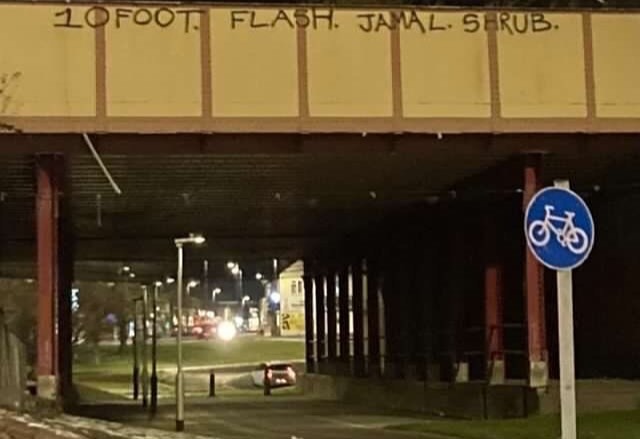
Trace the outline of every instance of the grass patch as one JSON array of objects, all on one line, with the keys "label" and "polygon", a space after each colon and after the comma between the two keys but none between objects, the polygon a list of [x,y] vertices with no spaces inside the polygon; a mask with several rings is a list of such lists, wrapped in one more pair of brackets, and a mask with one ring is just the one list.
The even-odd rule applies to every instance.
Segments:
[{"label": "grass patch", "polygon": [[[218,340],[206,341],[188,341],[183,344],[184,367],[189,367],[241,363],[258,363],[266,361],[298,359],[304,357],[304,342],[272,339],[266,339],[258,337],[239,337],[227,343]],[[119,353],[118,346],[99,346],[100,361],[97,365],[92,350],[81,346],[76,349],[76,361],[73,368],[79,373],[90,372],[129,373],[132,367],[133,361],[132,346],[127,346],[123,352]],[[176,356],[176,348],[174,343],[162,343],[157,346],[158,368],[171,368],[175,366]]]},{"label": "grass patch", "polygon": [[[99,346],[100,362],[96,364],[93,351],[83,346],[75,349],[74,377],[81,399],[86,401],[125,398],[130,398],[132,393],[132,373],[133,361],[132,346],[127,346],[123,353],[119,353],[118,346]],[[184,367],[191,367],[243,363],[258,363],[267,361],[299,359],[304,357],[304,342],[253,337],[240,337],[227,343],[216,340],[208,341],[186,341],[183,345]],[[175,343],[164,343],[158,345],[158,368],[175,368],[176,354]],[[173,393],[173,386],[161,381],[159,385],[159,398],[171,397]],[[206,394],[206,386],[203,386],[203,394]]]},{"label": "grass patch", "polygon": [[[560,435],[560,420],[559,415],[545,415],[522,419],[478,421],[459,421],[439,420],[388,427],[394,429],[419,433],[433,433],[466,439],[558,439]],[[605,412],[589,414],[578,415],[578,439],[640,439],[640,410],[632,411]]]}]

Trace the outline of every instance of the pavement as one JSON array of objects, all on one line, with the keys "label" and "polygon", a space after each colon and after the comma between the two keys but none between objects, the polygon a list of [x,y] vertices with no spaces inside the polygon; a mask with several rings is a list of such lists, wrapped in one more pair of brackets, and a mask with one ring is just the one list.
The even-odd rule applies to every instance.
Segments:
[{"label": "pavement", "polygon": [[[385,430],[386,426],[409,423],[424,420],[422,416],[403,413],[394,413],[384,410],[349,405],[336,401],[318,400],[299,395],[277,395],[275,390],[274,396],[266,397],[261,395],[249,396],[193,399],[189,401],[185,411],[186,434],[224,439],[354,439],[405,439],[411,437],[434,439],[444,437],[389,430]],[[77,409],[77,415],[96,418],[138,428],[151,428],[171,432],[175,426],[175,405],[160,405],[157,416],[152,420],[140,406],[122,403],[86,405]]]}]

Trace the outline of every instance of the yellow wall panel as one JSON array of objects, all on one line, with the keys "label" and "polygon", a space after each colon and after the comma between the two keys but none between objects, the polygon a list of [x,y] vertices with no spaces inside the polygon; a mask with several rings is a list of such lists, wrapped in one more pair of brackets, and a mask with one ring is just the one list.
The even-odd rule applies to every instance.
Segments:
[{"label": "yellow wall panel", "polygon": [[[0,115],[15,116],[95,116],[96,103],[94,33],[92,29],[80,29],[60,28],[54,26],[54,14],[62,9],[62,6],[24,5],[0,5],[0,90]],[[76,11],[83,13],[86,8],[75,8]]]},{"label": "yellow wall panel", "polygon": [[638,84],[640,77],[640,14],[594,14],[592,18],[596,107],[596,115],[600,117],[640,117],[640,88]]},{"label": "yellow wall panel", "polygon": [[432,13],[420,12],[418,17],[421,23],[430,23],[440,30],[422,32],[414,26],[401,29],[401,56],[403,111],[404,117],[489,117],[491,112],[487,34],[483,31],[473,33],[465,31],[459,24],[463,22],[464,13]]},{"label": "yellow wall panel", "polygon": [[[111,22],[106,26],[107,104],[107,115],[112,116],[200,116],[202,111],[201,86],[200,33],[192,29],[187,32],[181,23],[164,27],[155,25],[139,26],[128,21],[119,28]],[[155,13],[156,8],[148,8]],[[114,7],[110,14],[115,15]]]},{"label": "yellow wall panel", "polygon": [[[245,24],[231,27],[231,9],[211,9],[212,41],[211,45],[213,101],[212,112],[214,116],[239,117],[245,116],[282,117],[294,117],[298,115],[298,78],[297,55],[297,32],[283,20],[278,26],[251,27]],[[257,23],[271,22],[278,11],[270,9],[256,9],[253,19]],[[250,20],[249,14],[236,13],[236,20],[245,19]],[[293,10],[285,10],[286,14],[293,19]]]},{"label": "yellow wall panel", "polygon": [[[544,14],[545,19],[553,26],[547,31],[532,32],[530,24],[528,32],[520,33],[503,29],[498,32],[498,51],[501,105],[503,117],[586,117],[586,97],[584,67],[584,52],[582,30],[582,18],[580,14]],[[532,14],[511,14],[518,19],[522,30],[524,21],[527,17],[531,21]],[[512,18],[510,30],[516,27]]]},{"label": "yellow wall panel", "polygon": [[325,26],[307,30],[309,110],[311,116],[342,117],[368,116],[373,117],[392,116],[392,109],[390,39],[389,30],[385,28],[377,32],[364,32],[359,28],[363,20],[358,18],[357,14],[365,12],[335,10],[333,29],[329,29]]}]

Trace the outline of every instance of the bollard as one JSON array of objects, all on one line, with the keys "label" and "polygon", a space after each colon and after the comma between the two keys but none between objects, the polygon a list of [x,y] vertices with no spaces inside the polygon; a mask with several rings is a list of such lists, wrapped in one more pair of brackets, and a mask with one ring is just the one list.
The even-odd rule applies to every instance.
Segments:
[{"label": "bollard", "polygon": [[270,396],[271,394],[271,376],[272,372],[268,366],[265,366],[264,371],[264,377],[263,381],[264,393],[265,396]]},{"label": "bollard", "polygon": [[150,412],[153,417],[157,412],[157,406],[158,400],[157,402],[158,390],[158,380],[157,375],[154,371],[151,376],[150,381]]},{"label": "bollard", "polygon": [[139,368],[136,366],[134,366],[133,371],[133,398],[134,400],[138,400],[139,394]]},{"label": "bollard", "polygon": [[210,371],[209,382],[209,397],[215,397],[215,374],[214,370],[212,370]]}]

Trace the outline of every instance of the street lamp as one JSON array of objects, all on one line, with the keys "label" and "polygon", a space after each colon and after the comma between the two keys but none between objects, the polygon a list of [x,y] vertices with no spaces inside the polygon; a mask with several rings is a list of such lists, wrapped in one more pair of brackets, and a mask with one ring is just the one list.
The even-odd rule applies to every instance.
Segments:
[{"label": "street lamp", "polygon": [[192,280],[188,282],[186,288],[186,292],[187,296],[190,296],[190,290],[195,287],[199,285],[199,281],[193,280]]},{"label": "street lamp", "polygon": [[216,296],[222,292],[221,288],[220,288],[217,287],[212,290],[212,302],[215,302],[216,298]]},{"label": "street lamp", "polygon": [[258,272],[255,276],[256,280],[260,281],[261,279],[262,281],[263,277],[262,273]]},{"label": "street lamp", "polygon": [[183,328],[182,317],[182,295],[183,273],[183,246],[189,244],[194,244],[198,245],[205,242],[205,238],[200,235],[194,235],[192,234],[188,237],[175,239],[174,242],[178,251],[177,291],[177,312],[178,316],[177,341],[177,364],[176,387],[176,431],[180,432],[184,430],[184,377],[182,367],[182,332]]},{"label": "street lamp", "polygon": [[240,264],[236,262],[230,261],[226,263],[227,268],[235,278],[236,280],[236,298],[238,299],[242,296],[243,290],[243,272],[239,265]]},{"label": "street lamp", "polygon": [[151,399],[150,412],[153,417],[157,412],[158,379],[157,376],[157,314],[158,310],[157,305],[158,294],[159,288],[164,284],[160,281],[156,281],[154,284],[154,291],[152,297],[152,306],[153,310],[152,317],[152,344],[151,348],[152,366],[152,370],[150,382],[151,386]]}]

